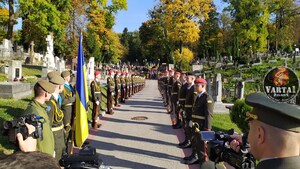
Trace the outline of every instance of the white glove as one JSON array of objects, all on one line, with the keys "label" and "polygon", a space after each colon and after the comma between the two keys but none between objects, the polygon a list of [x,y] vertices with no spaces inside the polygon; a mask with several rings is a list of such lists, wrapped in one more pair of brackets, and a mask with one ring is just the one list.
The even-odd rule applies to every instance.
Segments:
[{"label": "white glove", "polygon": [[112,96],[116,95],[114,94],[116,93],[112,92]]},{"label": "white glove", "polygon": [[193,124],[193,123],[190,119],[189,123],[189,127],[192,128]]},{"label": "white glove", "polygon": [[96,101],[96,105],[99,105],[101,103],[98,101]]}]

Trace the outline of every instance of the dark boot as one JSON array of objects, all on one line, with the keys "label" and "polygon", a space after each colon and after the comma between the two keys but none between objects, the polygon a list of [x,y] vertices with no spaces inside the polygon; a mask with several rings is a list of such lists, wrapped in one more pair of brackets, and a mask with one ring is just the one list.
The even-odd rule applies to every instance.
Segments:
[{"label": "dark boot", "polygon": [[195,164],[199,162],[199,159],[197,154],[195,154],[194,157],[190,158],[192,159],[186,160],[183,162],[186,164],[191,165]]},{"label": "dark boot", "polygon": [[191,147],[191,142],[189,140],[186,144],[179,146],[179,148],[184,148],[182,149],[189,148]]}]

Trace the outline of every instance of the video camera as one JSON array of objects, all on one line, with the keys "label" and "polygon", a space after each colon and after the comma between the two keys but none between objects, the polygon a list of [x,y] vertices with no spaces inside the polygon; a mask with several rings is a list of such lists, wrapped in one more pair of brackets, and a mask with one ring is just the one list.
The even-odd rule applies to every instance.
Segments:
[{"label": "video camera", "polygon": [[[24,140],[29,136],[32,136],[33,138],[43,140],[43,134],[42,134],[44,119],[43,117],[33,114],[26,114],[17,119],[10,121],[6,121],[3,123],[4,133],[7,134],[8,134],[9,140],[11,142],[15,144],[17,144],[16,134],[21,133],[23,137]],[[35,127],[35,131],[30,135],[29,135],[28,130],[25,124],[26,123],[32,125]]]},{"label": "video camera", "polygon": [[232,129],[227,132],[227,134],[223,132],[205,131],[200,131],[200,135],[202,140],[204,141],[208,141],[207,148],[207,152],[208,156],[211,161],[215,162],[215,164],[223,161],[226,162],[237,169],[254,169],[255,165],[255,160],[253,156],[246,149],[250,147],[247,143],[247,137],[243,137],[243,144],[241,147],[241,152],[239,153],[230,148],[231,147],[227,144],[230,143],[233,139],[229,136],[234,134],[234,130]]},{"label": "video camera", "polygon": [[66,169],[111,169],[111,167],[104,165],[103,161],[96,152],[96,149],[92,147],[88,146],[85,146],[84,148],[80,150],[78,154],[66,155],[65,154],[59,162],[60,166],[64,167]]}]

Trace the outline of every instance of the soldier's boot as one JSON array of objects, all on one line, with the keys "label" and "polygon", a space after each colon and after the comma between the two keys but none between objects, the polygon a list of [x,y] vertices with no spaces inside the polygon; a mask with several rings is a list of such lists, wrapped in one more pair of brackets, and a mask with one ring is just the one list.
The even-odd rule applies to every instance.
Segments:
[{"label": "soldier's boot", "polygon": [[195,156],[188,160],[185,160],[185,164],[191,165],[195,164],[199,162],[199,158],[197,154],[197,153],[194,155]]}]

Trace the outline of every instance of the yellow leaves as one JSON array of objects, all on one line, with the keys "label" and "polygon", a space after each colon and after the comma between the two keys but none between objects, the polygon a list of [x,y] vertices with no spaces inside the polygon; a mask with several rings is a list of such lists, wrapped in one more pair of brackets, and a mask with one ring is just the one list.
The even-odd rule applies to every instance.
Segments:
[{"label": "yellow leaves", "polygon": [[166,28],[168,37],[174,41],[179,41],[185,43],[192,43],[198,40],[200,31],[198,23],[199,20],[203,20],[208,17],[208,12],[212,9],[211,4],[211,0],[175,0],[171,1],[167,0],[161,0],[162,8],[165,14],[164,18],[165,28]]},{"label": "yellow leaves", "polygon": [[0,8],[0,19],[2,22],[8,20],[9,16],[9,13],[8,9],[4,8]]},{"label": "yellow leaves", "polygon": [[173,53],[174,59],[175,57],[175,61],[176,63],[185,62],[189,62],[187,63],[191,62],[194,58],[193,52],[191,51],[187,48],[183,47],[182,49],[182,53],[181,54],[179,49],[178,49]]}]

